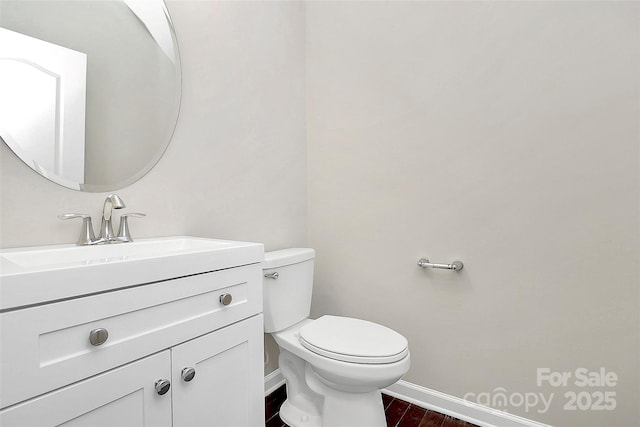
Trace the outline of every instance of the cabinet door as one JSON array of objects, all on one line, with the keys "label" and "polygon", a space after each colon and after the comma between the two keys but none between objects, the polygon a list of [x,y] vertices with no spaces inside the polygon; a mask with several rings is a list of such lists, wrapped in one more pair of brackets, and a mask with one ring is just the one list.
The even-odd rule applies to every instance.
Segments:
[{"label": "cabinet door", "polygon": [[0,425],[4,427],[53,426],[78,427],[82,426],[91,427],[171,427],[171,391],[159,396],[155,389],[156,380],[170,378],[170,351],[162,352],[41,396],[13,406],[0,411]]},{"label": "cabinet door", "polygon": [[[188,342],[171,349],[172,355],[173,416],[175,427],[202,427],[206,426],[235,427],[251,427],[264,425],[263,335],[263,324],[262,315],[258,315]],[[195,369],[195,376],[188,382],[182,378],[182,371],[189,368]]]}]

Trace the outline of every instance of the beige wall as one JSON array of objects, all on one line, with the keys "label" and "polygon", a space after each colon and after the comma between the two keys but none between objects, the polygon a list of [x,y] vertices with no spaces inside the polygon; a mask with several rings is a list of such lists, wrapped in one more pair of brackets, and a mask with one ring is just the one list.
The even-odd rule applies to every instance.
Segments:
[{"label": "beige wall", "polygon": [[[173,1],[168,4],[179,42],[183,69],[183,96],[180,116],[173,140],[164,156],[152,171],[135,184],[117,191],[127,205],[127,211],[147,213],[148,217],[130,222],[133,238],[186,234],[217,238],[264,242],[267,250],[306,244],[306,164],[304,82],[304,4],[291,2],[251,3],[237,2]],[[85,212],[93,215],[96,229],[105,193],[83,193],[62,188],[40,177],[15,157],[5,144],[1,144],[1,246],[9,247],[76,242],[80,229],[80,222],[58,220],[55,215],[66,212]]]},{"label": "beige wall", "polygon": [[[547,414],[510,406],[508,412],[560,426],[631,426],[638,421],[640,308],[640,138],[640,4],[607,2],[312,2],[307,5],[307,81],[309,188],[309,240],[317,252],[313,315],[332,313],[365,318],[391,326],[408,337],[413,358],[407,381],[459,397],[504,388],[507,393],[556,393]],[[536,386],[536,368],[570,372],[581,367],[614,371],[620,379],[614,388],[589,388]],[[616,391],[616,411],[564,411],[565,391]],[[420,270],[415,263],[423,255],[438,263],[462,258],[466,268],[460,273]]]}]

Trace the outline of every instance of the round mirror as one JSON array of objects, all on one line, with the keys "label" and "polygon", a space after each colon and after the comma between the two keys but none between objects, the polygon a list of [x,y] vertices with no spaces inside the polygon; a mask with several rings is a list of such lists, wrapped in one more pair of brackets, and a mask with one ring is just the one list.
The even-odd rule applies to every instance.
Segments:
[{"label": "round mirror", "polygon": [[33,170],[52,181],[71,189],[96,192],[111,191],[131,184],[148,172],[162,156],[172,136],[178,116],[181,92],[180,64],[176,38],[166,6],[162,0],[99,0],[43,1],[1,0],[0,6],[0,138]]}]

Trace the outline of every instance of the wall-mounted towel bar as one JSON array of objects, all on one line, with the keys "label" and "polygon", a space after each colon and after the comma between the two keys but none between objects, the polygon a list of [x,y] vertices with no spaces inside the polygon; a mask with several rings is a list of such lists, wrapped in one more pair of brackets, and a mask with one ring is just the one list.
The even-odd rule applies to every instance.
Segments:
[{"label": "wall-mounted towel bar", "polygon": [[419,267],[426,268],[443,269],[447,269],[451,270],[458,271],[462,270],[464,266],[462,261],[458,260],[453,261],[451,264],[431,263],[427,258],[421,258],[417,264]]}]

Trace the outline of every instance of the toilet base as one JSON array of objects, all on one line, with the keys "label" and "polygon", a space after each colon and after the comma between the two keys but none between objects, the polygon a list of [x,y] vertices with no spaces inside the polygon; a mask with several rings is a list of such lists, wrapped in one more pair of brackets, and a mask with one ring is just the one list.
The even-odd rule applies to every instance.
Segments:
[{"label": "toilet base", "polygon": [[330,386],[315,373],[309,364],[300,358],[281,348],[279,361],[281,371],[286,381],[287,397],[280,410],[280,416],[285,423],[292,427],[386,427],[386,421],[382,399],[381,392],[377,390],[358,393],[342,391]]},{"label": "toilet base", "polygon": [[318,415],[310,415],[306,412],[301,410],[294,405],[287,399],[282,405],[279,411],[280,418],[290,427],[322,427],[322,418]]},{"label": "toilet base", "polygon": [[328,404],[322,410],[323,415],[312,415],[298,408],[287,400],[282,405],[279,412],[280,417],[288,426],[297,427],[386,427],[386,420],[380,393],[378,391],[377,396],[367,396],[361,403],[365,403],[359,405],[352,401],[351,402],[329,399]]}]

